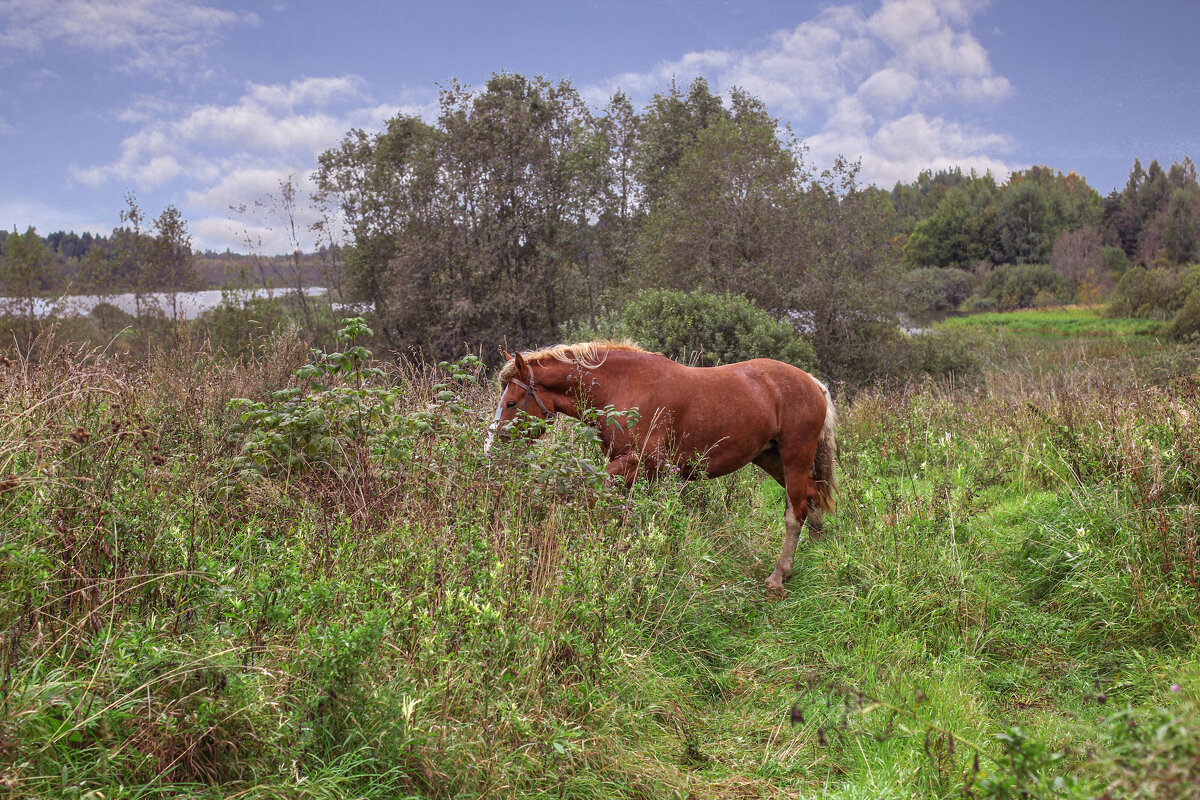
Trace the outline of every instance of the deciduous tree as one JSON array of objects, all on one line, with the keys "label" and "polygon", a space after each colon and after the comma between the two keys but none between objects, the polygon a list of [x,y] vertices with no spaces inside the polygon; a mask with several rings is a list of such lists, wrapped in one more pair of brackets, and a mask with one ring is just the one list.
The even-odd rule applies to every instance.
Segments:
[{"label": "deciduous tree", "polygon": [[50,285],[52,260],[43,240],[33,227],[29,227],[23,235],[15,229],[4,239],[2,253],[0,257],[0,284],[10,303],[25,319],[30,326],[36,320],[36,299]]}]

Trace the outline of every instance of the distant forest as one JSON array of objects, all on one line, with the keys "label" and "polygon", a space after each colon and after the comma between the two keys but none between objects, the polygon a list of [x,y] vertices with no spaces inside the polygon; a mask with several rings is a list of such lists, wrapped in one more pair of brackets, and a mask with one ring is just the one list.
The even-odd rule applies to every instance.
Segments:
[{"label": "distant forest", "polygon": [[319,233],[337,245],[321,252],[270,257],[192,252],[186,224],[173,207],[150,221],[132,200],[110,236],[0,232],[0,289],[12,299],[50,292],[172,291],[225,284],[336,285],[347,300],[372,304],[372,322],[386,346],[442,359],[470,350],[556,341],[566,329],[601,331],[644,291],[739,295],[808,338],[825,367],[870,373],[881,330],[894,328],[899,314],[933,310],[1006,308],[1107,300],[1120,282],[1160,295],[1139,311],[1168,318],[1185,304],[1193,280],[1185,267],[1200,259],[1200,187],[1193,161],[1133,163],[1126,186],[1103,197],[1082,176],[1043,165],[1012,173],[1006,181],[957,169],[928,172],[888,190],[859,184],[857,163],[809,164],[803,143],[769,114],[761,100],[735,89],[722,99],[701,78],[684,87],[673,83],[639,112],[619,91],[601,111],[591,110],[570,83],[503,73],[474,91],[452,82],[443,91],[435,121],[400,114],[379,133],[354,129],[319,159],[312,202],[324,219]]},{"label": "distant forest", "polygon": [[[95,249],[94,259],[108,260],[128,233],[128,228],[115,229],[109,236],[60,231],[37,237],[41,243],[45,268],[38,284],[42,293],[52,295],[64,292],[108,294],[118,292],[132,292],[138,289],[140,276],[113,274],[103,281],[88,272],[88,256]],[[188,242],[194,274],[185,275],[183,279],[169,282],[150,279],[150,283],[178,291],[220,288],[230,286],[282,285],[285,277],[290,281],[294,257],[290,255],[241,254],[227,250],[223,252],[193,250]],[[326,248],[316,252],[300,254],[304,285],[320,285],[326,274],[326,266],[336,259]],[[0,230],[0,255],[5,251],[5,241],[18,231]],[[0,293],[9,288],[8,283],[0,284]]]}]

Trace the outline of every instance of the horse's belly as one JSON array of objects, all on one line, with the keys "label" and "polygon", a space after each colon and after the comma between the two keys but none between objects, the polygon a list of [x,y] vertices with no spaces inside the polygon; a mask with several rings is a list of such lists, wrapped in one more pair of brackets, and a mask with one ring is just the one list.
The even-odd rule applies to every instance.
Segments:
[{"label": "horse's belly", "polygon": [[765,449],[770,446],[769,440],[760,441],[742,439],[735,443],[725,440],[702,448],[695,448],[685,462],[694,465],[698,465],[698,469],[693,467],[690,477],[699,478],[716,478],[733,472],[747,465]]}]

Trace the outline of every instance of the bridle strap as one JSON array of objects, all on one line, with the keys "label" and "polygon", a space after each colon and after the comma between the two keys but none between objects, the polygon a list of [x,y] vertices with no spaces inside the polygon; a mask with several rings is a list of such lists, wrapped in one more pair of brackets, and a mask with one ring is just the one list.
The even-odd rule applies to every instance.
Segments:
[{"label": "bridle strap", "polygon": [[550,420],[555,415],[545,405],[536,392],[536,385],[532,368],[533,367],[529,367],[529,378],[527,383],[515,378],[509,381],[522,389],[527,393],[523,405],[523,410],[527,415],[529,412],[529,402],[531,397],[540,409],[545,420]]}]

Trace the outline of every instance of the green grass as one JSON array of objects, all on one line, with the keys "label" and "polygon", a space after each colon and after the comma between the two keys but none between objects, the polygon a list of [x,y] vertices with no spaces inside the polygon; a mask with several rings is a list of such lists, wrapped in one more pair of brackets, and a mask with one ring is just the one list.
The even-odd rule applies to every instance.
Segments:
[{"label": "green grass", "polygon": [[1098,307],[1067,307],[1060,308],[981,313],[947,319],[937,325],[938,329],[984,329],[1047,339],[1085,337],[1153,337],[1163,325],[1159,321],[1129,318],[1112,318],[1104,316],[1103,309]]},{"label": "green grass", "polygon": [[[1066,362],[992,372],[978,385],[863,392],[842,410],[839,508],[823,541],[802,544],[785,599],[770,598],[762,586],[782,543],[782,491],[753,471],[698,485],[656,484],[617,493],[594,476],[599,458],[573,427],[486,460],[479,454],[495,391],[471,363],[445,370],[397,368],[371,374],[350,349],[296,379],[305,350],[284,337],[261,361],[231,364],[184,346],[137,369],[85,359],[13,364],[0,373],[0,680],[0,787],[18,797],[301,797],[768,798],[1051,797],[1130,796],[1147,780],[1161,797],[1190,797],[1200,773],[1198,690],[1200,686],[1200,438],[1194,382],[1140,389],[1135,368],[1111,369],[1126,350]],[[262,404],[228,406],[236,396]]]}]

